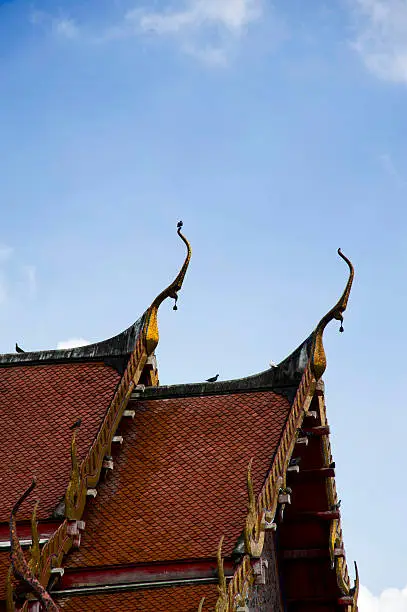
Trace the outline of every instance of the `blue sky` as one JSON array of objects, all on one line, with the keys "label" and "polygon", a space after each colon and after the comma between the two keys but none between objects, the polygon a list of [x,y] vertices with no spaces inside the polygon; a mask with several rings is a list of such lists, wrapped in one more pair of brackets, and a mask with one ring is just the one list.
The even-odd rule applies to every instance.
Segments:
[{"label": "blue sky", "polygon": [[404,468],[407,424],[405,390],[406,235],[407,155],[407,0],[275,0],[191,0],[144,2],[133,0],[33,1],[0,2],[0,137],[2,223],[0,234],[0,351],[12,352],[16,339],[25,349],[51,348],[78,337],[92,342],[118,333],[136,319],[178,270],[184,254],[174,231],[180,217],[195,250],[176,314],[167,303],[160,311],[161,340],[158,352],[161,383],[203,380],[219,371],[221,378],[235,378],[259,371],[291,353],[342,293],[347,269],[335,253],[338,246],[355,262],[356,276],[342,336],[333,324],[327,333],[327,402],[349,562],[358,560],[363,590],[360,612],[406,610],[405,513],[407,502]]}]

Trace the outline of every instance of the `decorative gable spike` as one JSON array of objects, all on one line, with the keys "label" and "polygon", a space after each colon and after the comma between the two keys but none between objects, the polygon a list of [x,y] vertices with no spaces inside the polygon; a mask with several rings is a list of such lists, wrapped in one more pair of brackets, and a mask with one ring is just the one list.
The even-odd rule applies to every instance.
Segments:
[{"label": "decorative gable spike", "polygon": [[40,570],[40,548],[38,531],[37,520],[37,512],[39,503],[38,499],[35,504],[31,520],[32,546],[31,544],[30,549],[30,553],[31,557],[29,563],[30,569],[34,575],[38,577]]},{"label": "decorative gable spike", "polygon": [[36,577],[26,560],[20,544],[17,532],[16,519],[16,515],[20,507],[36,486],[36,482],[34,478],[31,484],[21,496],[13,508],[10,517],[10,539],[11,549],[10,556],[13,572],[15,577],[23,581],[34,593],[41,603],[45,612],[60,612],[59,608],[54,602],[49,594]]},{"label": "decorative gable spike", "polygon": [[205,597],[204,596],[201,600],[198,608],[198,612],[203,612],[203,606],[205,601]]},{"label": "decorative gable spike", "polygon": [[12,581],[13,569],[12,565],[10,565],[7,575],[6,582],[6,608],[7,612],[15,612],[15,607],[13,594],[14,594]]},{"label": "decorative gable spike", "polygon": [[71,445],[71,471],[70,480],[65,495],[65,515],[68,519],[72,519],[76,518],[76,509],[78,498],[80,493],[81,479],[77,456],[76,434],[76,430],[73,430]]},{"label": "decorative gable spike", "polygon": [[158,320],[158,311],[159,307],[164,300],[169,297],[173,298],[175,302],[173,309],[177,310],[178,293],[181,289],[191,258],[192,250],[189,242],[181,232],[183,224],[181,220],[177,225],[177,233],[187,248],[187,253],[182,267],[174,281],[163,291],[156,297],[147,312],[144,330],[145,341],[148,355],[153,353],[159,341]]},{"label": "decorative gable spike", "polygon": [[346,309],[354,277],[354,268],[350,260],[338,248],[338,254],[347,264],[349,268],[349,275],[348,280],[342,295],[335,306],[320,320],[313,335],[313,342],[311,354],[311,360],[313,373],[317,381],[321,378],[326,368],[326,357],[323,342],[323,334],[326,327],[333,319],[339,320],[341,324],[339,331],[343,332],[343,313]]},{"label": "decorative gable spike", "polygon": [[217,588],[218,590],[219,596],[215,606],[215,612],[228,612],[229,610],[227,589],[226,580],[224,572],[224,563],[222,557],[222,545],[224,540],[224,536],[222,536],[219,543],[217,553],[217,557],[218,579],[219,583]]},{"label": "decorative gable spike", "polygon": [[251,471],[252,467],[253,459],[251,459],[248,465],[247,478],[248,504],[247,506],[248,510],[244,531],[245,547],[246,553],[253,557],[257,558],[261,556],[264,544],[266,520],[264,510],[259,517],[259,514],[254,494],[252,475]]}]

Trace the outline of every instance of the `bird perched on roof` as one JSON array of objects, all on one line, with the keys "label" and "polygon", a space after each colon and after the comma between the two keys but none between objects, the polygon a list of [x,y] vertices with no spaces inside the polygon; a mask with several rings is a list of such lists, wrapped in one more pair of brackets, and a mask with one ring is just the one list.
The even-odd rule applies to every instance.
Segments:
[{"label": "bird perched on roof", "polygon": [[80,427],[82,422],[82,421],[80,418],[76,420],[74,424],[69,427],[69,428],[71,431]]},{"label": "bird perched on roof", "polygon": [[336,465],[335,461],[333,461],[329,464],[329,468],[333,469],[337,466]]},{"label": "bird perched on roof", "polygon": [[177,224],[177,228],[180,229],[183,227],[183,222],[181,219]]},{"label": "bird perched on roof", "polygon": [[217,380],[219,376],[219,374],[218,374],[215,376],[207,379],[206,382],[212,383],[217,381]]},{"label": "bird perched on roof", "polygon": [[25,352],[21,347],[20,348],[16,342],[15,347],[15,351],[18,353],[25,353]]},{"label": "bird perched on roof", "polygon": [[277,365],[274,361],[270,361],[269,365],[271,369],[272,368],[276,368],[277,366]]}]

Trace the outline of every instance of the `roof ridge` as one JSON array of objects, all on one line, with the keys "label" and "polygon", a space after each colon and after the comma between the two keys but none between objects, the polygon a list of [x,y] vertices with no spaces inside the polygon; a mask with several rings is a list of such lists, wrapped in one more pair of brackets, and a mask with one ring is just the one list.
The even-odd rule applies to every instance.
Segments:
[{"label": "roof ridge", "polygon": [[259,391],[268,391],[272,390],[278,394],[284,395],[292,402],[301,379],[308,362],[313,338],[313,333],[304,341],[286,358],[276,366],[250,376],[222,381],[210,382],[181,383],[173,385],[163,385],[155,387],[146,387],[143,394],[133,398],[138,400],[147,399],[151,400],[174,397],[184,397],[208,395],[220,395],[228,393],[241,393]]},{"label": "roof ridge", "polygon": [[101,341],[75,348],[37,351],[19,353],[14,353],[0,354],[0,367],[18,365],[37,365],[43,363],[51,363],[71,361],[98,360],[105,358],[126,357],[134,351],[137,339],[142,329],[145,317],[145,312],[140,318],[126,329],[118,334],[107,339]]}]

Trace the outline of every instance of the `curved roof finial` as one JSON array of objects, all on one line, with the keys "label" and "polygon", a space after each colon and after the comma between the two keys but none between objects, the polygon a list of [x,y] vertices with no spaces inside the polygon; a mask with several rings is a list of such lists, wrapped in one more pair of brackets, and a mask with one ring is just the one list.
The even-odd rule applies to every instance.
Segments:
[{"label": "curved roof finial", "polygon": [[354,276],[354,268],[350,260],[338,248],[338,254],[347,264],[349,268],[349,277],[345,288],[342,295],[335,306],[321,319],[313,335],[313,341],[311,354],[312,362],[312,368],[316,379],[319,380],[323,374],[326,368],[326,357],[323,344],[323,333],[328,323],[334,319],[339,320],[341,324],[339,331],[343,333],[343,318],[342,314],[346,309]]},{"label": "curved roof finial", "polygon": [[10,541],[11,547],[10,558],[14,575],[19,579],[26,583],[34,592],[43,606],[44,610],[52,612],[59,612],[59,608],[54,602],[48,592],[39,581],[34,574],[26,560],[17,534],[16,515],[21,505],[36,486],[36,482],[34,478],[31,484],[21,496],[14,506],[11,513],[10,520]]},{"label": "curved roof finial", "polygon": [[183,264],[177,276],[172,283],[155,298],[147,312],[147,316],[145,326],[145,336],[148,355],[153,353],[158,343],[159,337],[157,316],[159,307],[164,300],[169,297],[173,298],[175,302],[172,310],[177,310],[178,293],[182,287],[185,276],[191,257],[192,250],[189,242],[181,232],[183,222],[179,221],[177,225],[177,232],[182,241],[184,242],[187,248],[187,253]]}]

